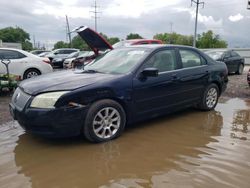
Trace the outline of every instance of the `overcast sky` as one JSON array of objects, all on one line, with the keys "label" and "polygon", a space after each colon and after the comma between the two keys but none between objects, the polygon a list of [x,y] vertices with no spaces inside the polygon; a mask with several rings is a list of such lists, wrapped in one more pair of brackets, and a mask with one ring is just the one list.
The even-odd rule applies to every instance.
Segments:
[{"label": "overcast sky", "polygon": [[[102,32],[111,37],[118,37],[124,39],[128,33],[137,33],[146,38],[151,38],[157,33],[170,32],[171,28],[169,23],[173,22],[173,31],[178,33],[191,35],[194,31],[195,9],[195,5],[191,6],[190,0],[97,0],[98,10],[100,12],[98,22],[98,32]],[[57,41],[61,40],[66,41],[66,26],[65,15],[68,15],[71,29],[84,25],[94,28],[93,10],[94,0],[11,0],[13,1],[0,0],[0,29],[9,26],[18,26],[29,32],[33,43],[33,35],[36,40],[47,46],[50,46]],[[200,7],[199,11],[198,28],[198,34],[208,30],[212,30],[222,38],[228,41],[230,47],[250,47],[250,10],[247,10],[247,0],[204,0],[205,4],[204,8]]]}]

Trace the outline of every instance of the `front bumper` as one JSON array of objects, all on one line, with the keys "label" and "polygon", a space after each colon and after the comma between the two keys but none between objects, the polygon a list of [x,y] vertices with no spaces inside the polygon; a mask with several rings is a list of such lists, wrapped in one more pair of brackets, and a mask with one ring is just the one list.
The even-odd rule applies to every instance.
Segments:
[{"label": "front bumper", "polygon": [[72,107],[57,109],[45,109],[25,108],[21,111],[11,102],[9,106],[10,108],[10,112],[13,118],[17,120],[20,125],[28,132],[39,135],[47,137],[66,137],[79,135],[81,132],[85,117],[87,109],[86,107],[78,107],[70,108]]}]

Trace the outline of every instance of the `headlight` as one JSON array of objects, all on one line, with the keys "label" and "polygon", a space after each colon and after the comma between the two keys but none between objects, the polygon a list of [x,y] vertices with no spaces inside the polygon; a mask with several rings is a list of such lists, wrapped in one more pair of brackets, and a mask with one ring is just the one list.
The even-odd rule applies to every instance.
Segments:
[{"label": "headlight", "polygon": [[70,91],[62,91],[60,92],[52,92],[41,94],[35,97],[32,102],[30,106],[30,107],[37,108],[55,108],[54,106],[57,100],[64,94]]}]

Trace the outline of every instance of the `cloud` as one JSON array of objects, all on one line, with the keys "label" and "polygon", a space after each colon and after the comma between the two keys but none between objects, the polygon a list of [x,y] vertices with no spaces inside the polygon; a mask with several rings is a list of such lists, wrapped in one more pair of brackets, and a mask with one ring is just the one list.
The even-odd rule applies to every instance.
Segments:
[{"label": "cloud", "polygon": [[[98,32],[102,32],[113,37],[125,38],[128,33],[137,33],[146,38],[151,38],[157,33],[170,32],[170,22],[173,22],[173,31],[181,34],[192,35],[194,30],[195,7],[190,7],[190,1],[184,0],[172,0],[170,1],[162,0],[97,0],[100,12],[98,22]],[[0,1],[0,29],[6,27],[12,26],[13,27],[18,26],[22,28],[30,34],[31,39],[35,36],[36,41],[50,45],[55,41],[66,40],[66,27],[65,14],[69,15],[68,16],[71,29],[79,26],[84,25],[94,28],[94,23],[93,14],[90,12],[93,8],[94,0],[27,0],[23,1],[17,0],[12,0],[12,4],[7,1]],[[223,39],[227,40],[231,47],[238,46],[246,46],[250,47],[250,38],[247,36],[250,29],[249,18],[249,10],[246,9],[246,0],[235,0],[227,1],[210,0],[206,2],[204,9],[199,9],[198,33],[206,32],[208,30],[212,30]],[[234,22],[229,19],[230,14],[234,17],[238,15],[244,16],[245,19],[241,18],[242,21]]]},{"label": "cloud", "polygon": [[32,13],[36,15],[51,15],[57,18],[61,17],[65,17],[65,15],[68,15],[69,17],[76,18],[91,18],[90,11],[91,11],[91,7],[76,6],[77,1],[75,0],[74,1],[64,0],[63,3],[65,4],[60,4],[56,6],[52,5],[50,5],[47,3],[40,1],[37,2],[36,7],[37,8],[33,9]]},{"label": "cloud", "polygon": [[237,22],[243,19],[245,17],[243,16],[239,13],[237,14],[233,16],[234,15],[229,16],[229,18],[228,19],[232,22]]},{"label": "cloud", "polygon": [[[214,16],[209,16],[203,15],[199,13],[198,16],[198,22],[202,23],[206,26],[205,27],[209,29],[210,28],[222,27],[223,23],[223,20],[221,19],[216,20],[212,17]],[[195,20],[195,11],[191,11],[190,13],[193,20],[194,18]]]},{"label": "cloud", "polygon": [[152,3],[152,0],[113,0],[113,3],[108,6],[104,11],[104,14],[111,16],[116,16],[127,17],[138,18],[143,14],[145,13],[157,11],[157,9],[161,9],[161,8],[169,6],[178,4],[181,0],[174,0],[170,1],[160,0],[154,0]]}]

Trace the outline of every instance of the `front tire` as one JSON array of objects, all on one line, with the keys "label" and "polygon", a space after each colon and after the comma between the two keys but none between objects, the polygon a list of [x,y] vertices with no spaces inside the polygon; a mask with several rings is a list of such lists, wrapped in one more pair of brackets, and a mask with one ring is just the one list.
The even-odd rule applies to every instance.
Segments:
[{"label": "front tire", "polygon": [[108,99],[104,99],[106,100],[101,100],[96,102],[91,105],[88,111],[85,119],[85,123],[83,127],[83,133],[86,139],[90,141],[91,142],[105,142],[113,139],[121,135],[126,123],[126,116],[125,112],[123,108],[120,104],[115,101]]},{"label": "front tire", "polygon": [[219,95],[219,89],[217,85],[215,84],[210,84],[205,90],[202,97],[200,104],[199,103],[199,108],[202,110],[208,111],[213,110],[216,106],[218,101]]}]

